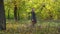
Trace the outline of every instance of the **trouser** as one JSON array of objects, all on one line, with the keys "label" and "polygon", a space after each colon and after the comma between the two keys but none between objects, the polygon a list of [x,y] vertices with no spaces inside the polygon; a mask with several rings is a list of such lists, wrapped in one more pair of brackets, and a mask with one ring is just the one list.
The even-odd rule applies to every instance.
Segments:
[{"label": "trouser", "polygon": [[32,22],[33,27],[36,23],[36,21],[32,21]]}]

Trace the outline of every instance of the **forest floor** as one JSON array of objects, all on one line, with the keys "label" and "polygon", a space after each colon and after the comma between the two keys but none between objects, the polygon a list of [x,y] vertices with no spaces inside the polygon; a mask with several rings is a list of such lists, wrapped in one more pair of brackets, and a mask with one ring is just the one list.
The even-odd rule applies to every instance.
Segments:
[{"label": "forest floor", "polygon": [[0,31],[0,34],[60,34],[59,31],[60,33],[60,29],[59,26],[60,28],[60,23],[54,22],[38,22],[34,27],[30,27],[30,23],[24,22],[26,23],[15,22],[15,23],[8,21],[6,24],[6,28],[8,28],[4,31]]}]

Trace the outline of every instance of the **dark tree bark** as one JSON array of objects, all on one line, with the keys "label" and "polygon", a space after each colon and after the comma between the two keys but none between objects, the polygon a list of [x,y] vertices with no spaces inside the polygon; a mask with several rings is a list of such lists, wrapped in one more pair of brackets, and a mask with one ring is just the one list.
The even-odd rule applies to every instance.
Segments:
[{"label": "dark tree bark", "polygon": [[15,4],[14,11],[14,18],[16,22],[18,20],[17,11],[17,6]]},{"label": "dark tree bark", "polygon": [[0,0],[0,30],[6,30],[6,22],[5,13],[4,6],[4,2],[3,1],[5,0]]}]

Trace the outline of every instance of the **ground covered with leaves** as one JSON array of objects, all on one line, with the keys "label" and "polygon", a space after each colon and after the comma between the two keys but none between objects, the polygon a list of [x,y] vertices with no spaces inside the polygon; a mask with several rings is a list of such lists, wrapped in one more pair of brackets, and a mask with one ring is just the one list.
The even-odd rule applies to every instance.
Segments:
[{"label": "ground covered with leaves", "polygon": [[60,23],[54,22],[40,22],[38,23],[33,27],[30,26],[30,22],[29,24],[25,23],[15,22],[17,23],[12,23],[8,22],[10,23],[6,23],[6,28],[8,28],[4,31],[0,31],[0,34],[56,34],[60,34],[59,31],[60,33],[59,29],[60,30],[60,29],[59,26],[60,28]]}]

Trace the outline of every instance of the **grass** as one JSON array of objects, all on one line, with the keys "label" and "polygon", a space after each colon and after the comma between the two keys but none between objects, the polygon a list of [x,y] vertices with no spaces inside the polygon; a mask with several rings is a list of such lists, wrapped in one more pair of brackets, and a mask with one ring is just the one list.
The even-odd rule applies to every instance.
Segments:
[{"label": "grass", "polygon": [[6,28],[7,28],[6,31],[0,31],[0,34],[60,34],[58,31],[59,29],[60,23],[54,22],[39,22],[34,26],[36,27],[30,27],[29,24],[31,23],[24,22],[26,23],[22,22],[23,23],[19,22],[14,22],[13,24],[13,21],[7,21],[6,25],[7,23]]}]

